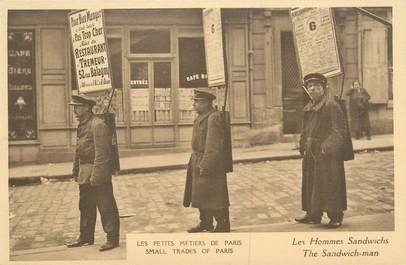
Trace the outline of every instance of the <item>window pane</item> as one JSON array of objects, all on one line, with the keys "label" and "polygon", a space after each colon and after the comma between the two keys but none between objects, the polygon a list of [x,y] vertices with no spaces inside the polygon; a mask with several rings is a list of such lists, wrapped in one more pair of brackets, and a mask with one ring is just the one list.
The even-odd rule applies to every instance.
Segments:
[{"label": "window pane", "polygon": [[179,38],[179,81],[180,87],[178,91],[179,99],[180,121],[191,121],[197,116],[193,108],[193,88],[208,87],[205,57],[204,40],[203,38]]},{"label": "window pane", "polygon": [[155,121],[170,121],[171,119],[171,62],[155,62],[154,65],[154,117]]},{"label": "window pane", "polygon": [[204,38],[179,38],[179,79],[180,87],[185,88],[208,87],[207,79],[206,64],[205,59]]},{"label": "window pane", "polygon": [[[116,117],[116,121],[124,121],[124,108],[123,104],[122,81],[122,59],[121,38],[108,38],[107,40],[109,51],[110,64],[112,69],[113,83],[113,87],[115,88],[115,92],[110,104],[109,111],[115,113]],[[108,90],[110,91],[105,91],[104,95],[97,97],[97,103],[93,110],[96,113],[103,113],[107,107],[110,101],[112,91]]]},{"label": "window pane", "polygon": [[113,86],[116,88],[121,88],[123,87],[122,82],[122,58],[121,39],[119,38],[108,38],[107,42],[108,44],[108,49],[110,56],[110,62],[112,69],[113,82]]},{"label": "window pane", "polygon": [[148,67],[147,63],[131,63],[130,84],[130,88],[132,89],[147,88],[149,87],[148,76]]},{"label": "window pane", "polygon": [[112,99],[110,108],[116,115],[116,121],[124,121],[124,111],[123,92],[122,69],[122,45],[121,47],[122,42],[121,38],[108,38],[107,41],[108,45],[108,49],[110,56],[110,62],[112,70],[113,86],[116,90],[113,99]]},{"label": "window pane", "polygon": [[12,30],[8,32],[8,100],[9,134],[9,140],[22,140],[37,139],[36,113],[35,86],[35,75],[34,32],[31,30]]},{"label": "window pane", "polygon": [[170,53],[170,30],[154,30],[150,29],[148,30],[135,30],[130,32],[130,52],[139,54],[142,53],[146,54],[151,53]]},{"label": "window pane", "polygon": [[149,120],[149,91],[148,68],[148,63],[130,63],[130,86],[131,108],[131,120],[141,122]]}]

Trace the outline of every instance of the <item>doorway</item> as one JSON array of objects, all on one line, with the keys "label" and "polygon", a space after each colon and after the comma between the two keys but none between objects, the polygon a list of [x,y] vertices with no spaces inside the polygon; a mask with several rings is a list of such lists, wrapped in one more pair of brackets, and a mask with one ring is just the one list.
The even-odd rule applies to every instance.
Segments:
[{"label": "doorway", "polygon": [[295,134],[300,132],[303,109],[305,101],[304,91],[302,90],[299,70],[297,60],[294,44],[293,35],[292,31],[281,31],[281,55],[282,77],[282,94],[283,116],[283,134]]}]

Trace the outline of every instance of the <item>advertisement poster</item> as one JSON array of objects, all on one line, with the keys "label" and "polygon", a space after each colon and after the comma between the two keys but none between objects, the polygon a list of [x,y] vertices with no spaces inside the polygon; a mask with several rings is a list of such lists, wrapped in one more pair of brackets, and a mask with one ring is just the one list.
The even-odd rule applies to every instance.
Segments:
[{"label": "advertisement poster", "polygon": [[301,68],[302,72],[302,76],[316,72],[324,74],[327,77],[335,76],[342,72],[336,38],[333,18],[332,17],[331,8],[299,8],[291,10],[291,15],[293,26],[293,30],[295,39]]},{"label": "advertisement poster", "polygon": [[178,98],[179,105],[179,109],[182,110],[186,110],[190,111],[193,110],[193,94],[194,90],[190,88],[179,88],[178,90],[179,100]]},{"label": "advertisement poster", "polygon": [[131,110],[134,111],[148,111],[149,109],[149,90],[147,89],[132,89],[130,90],[131,104]]},{"label": "advertisement poster", "polygon": [[79,92],[83,93],[94,92],[111,89],[112,85],[110,74],[107,47],[105,36],[103,21],[103,10],[80,10],[69,15],[69,22],[73,55],[77,78],[78,88]]},{"label": "advertisement poster", "polygon": [[221,13],[221,9],[217,8],[209,8],[203,10],[203,18],[204,36],[206,56],[206,61],[208,76],[208,87],[225,85],[225,71],[224,64],[223,47],[222,28]]}]

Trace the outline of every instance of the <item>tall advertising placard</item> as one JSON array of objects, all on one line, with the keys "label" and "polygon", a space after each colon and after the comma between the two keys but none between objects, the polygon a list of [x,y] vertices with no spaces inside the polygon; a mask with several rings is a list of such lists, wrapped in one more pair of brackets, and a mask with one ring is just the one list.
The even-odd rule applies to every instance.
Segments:
[{"label": "tall advertising placard", "polygon": [[104,15],[103,10],[81,10],[70,13],[68,16],[70,30],[70,34],[77,80],[78,89],[79,93],[87,93],[108,90],[112,88],[112,84],[108,54],[107,45],[104,28]]},{"label": "tall advertising placard", "polygon": [[222,118],[224,122],[224,161],[226,172],[233,172],[232,150],[231,125],[230,112],[225,111],[228,91],[227,91],[226,66],[226,60],[223,39],[223,34],[221,10],[220,8],[208,8],[203,10],[202,17],[203,17],[204,37],[206,61],[208,78],[208,86],[213,88],[216,87],[217,100],[217,106],[222,108]]},{"label": "tall advertising placard", "polygon": [[[107,42],[105,34],[104,19],[104,12],[100,9],[86,9],[72,12],[68,14],[68,19],[70,31],[70,35],[76,74],[78,91],[80,93],[91,93],[105,91],[107,94],[108,105],[103,107],[101,113],[98,113],[104,120],[110,130],[111,136],[111,143],[112,151],[111,160],[112,172],[116,173],[120,170],[120,166],[117,137],[115,122],[115,114],[108,111],[114,95],[114,91],[112,83],[111,70]],[[112,94],[107,92],[112,89]]]},{"label": "tall advertising placard", "polygon": [[[322,73],[326,78],[343,74],[339,51],[334,24],[334,21],[331,8],[296,8],[291,10],[291,15],[295,40],[296,48],[298,54],[302,76],[312,73]],[[348,120],[345,116],[347,132],[344,140],[343,157],[345,161],[354,159],[353,146],[349,129]],[[345,102],[339,98],[338,102],[345,115],[346,112]]]},{"label": "tall advertising placard", "polygon": [[221,19],[221,9],[217,8],[208,8],[203,10],[203,17],[204,37],[205,47],[206,61],[208,77],[208,83],[209,87],[222,86],[226,84],[225,78],[225,74],[223,46],[222,22]]},{"label": "tall advertising placard", "polygon": [[341,66],[339,53],[331,8],[296,8],[291,10],[291,15],[296,46],[298,54],[302,76],[304,76],[310,73],[321,73],[327,77],[330,77],[338,75],[342,73],[342,66]]}]

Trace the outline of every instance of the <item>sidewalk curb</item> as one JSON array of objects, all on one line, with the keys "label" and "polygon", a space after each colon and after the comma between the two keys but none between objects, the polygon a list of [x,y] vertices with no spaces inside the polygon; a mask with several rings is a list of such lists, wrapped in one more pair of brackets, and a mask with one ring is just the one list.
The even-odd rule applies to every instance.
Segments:
[{"label": "sidewalk curb", "polygon": [[[44,178],[50,181],[64,181],[68,180],[72,178],[72,174],[63,174],[59,175],[30,176],[14,177],[9,177],[9,186],[20,186],[34,184],[41,184],[41,178]],[[133,174],[142,173],[148,173],[167,170],[172,170],[183,169],[187,168],[187,163],[176,164],[159,166],[148,167],[128,168],[120,170],[119,175]],[[260,157],[248,158],[234,159],[232,164],[245,163],[254,163],[266,161],[271,161],[292,160],[301,158],[301,154],[286,154],[288,155],[272,156],[264,156]],[[390,146],[373,147],[365,148],[361,148],[354,150],[355,153],[359,153],[375,151],[394,151],[394,145],[388,145]]]}]

